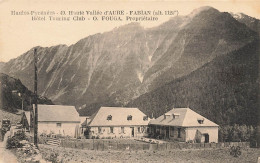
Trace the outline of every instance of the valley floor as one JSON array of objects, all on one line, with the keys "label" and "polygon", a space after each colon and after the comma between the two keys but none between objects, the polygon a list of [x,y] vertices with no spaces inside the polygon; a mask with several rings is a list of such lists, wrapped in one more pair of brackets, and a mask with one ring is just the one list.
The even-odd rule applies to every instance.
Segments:
[{"label": "valley floor", "polygon": [[57,157],[60,161],[67,162],[77,162],[81,163],[86,162],[136,162],[155,162],[212,162],[237,162],[235,163],[242,162],[257,162],[257,158],[260,157],[260,149],[251,148],[247,149],[242,149],[242,155],[239,157],[234,157],[229,154],[229,149],[206,149],[208,150],[200,149],[179,150],[165,151],[149,151],[151,150],[143,151],[104,151],[84,150],[68,148],[58,147],[54,147],[46,145],[40,145],[40,150],[43,157],[47,158],[53,153],[57,153],[59,157]]}]

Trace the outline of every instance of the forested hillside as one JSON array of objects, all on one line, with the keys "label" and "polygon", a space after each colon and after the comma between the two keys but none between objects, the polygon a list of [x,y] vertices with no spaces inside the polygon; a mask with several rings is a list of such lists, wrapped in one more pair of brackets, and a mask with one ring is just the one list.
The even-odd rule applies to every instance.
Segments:
[{"label": "forested hillside", "polygon": [[244,47],[229,54],[215,59],[201,68],[186,76],[174,81],[151,92],[143,95],[128,104],[128,106],[134,107],[138,107],[143,111],[151,116],[152,112],[156,117],[164,113],[165,111],[175,107],[188,107],[217,123],[221,125],[226,124],[239,124],[256,125],[259,115],[258,110],[258,93],[259,87],[258,83],[259,57],[259,42],[257,39],[253,43],[249,44]]},{"label": "forested hillside", "polygon": [[[18,110],[16,109],[22,109],[22,99],[23,101],[24,110],[28,110],[32,108],[31,105],[32,104],[35,102],[34,99],[34,94],[23,85],[20,80],[14,78],[2,73],[0,73],[0,109],[10,112],[14,113]],[[44,97],[38,96],[38,103],[43,104],[53,104],[52,101]],[[19,95],[20,92],[20,97]]]}]

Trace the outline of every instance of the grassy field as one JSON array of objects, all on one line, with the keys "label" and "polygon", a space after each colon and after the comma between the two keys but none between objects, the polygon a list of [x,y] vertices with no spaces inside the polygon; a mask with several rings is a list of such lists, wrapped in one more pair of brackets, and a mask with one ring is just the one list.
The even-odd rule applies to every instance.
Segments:
[{"label": "grassy field", "polygon": [[229,154],[229,149],[206,149],[208,150],[200,149],[179,150],[163,151],[148,151],[150,150],[144,151],[104,151],[84,150],[68,148],[56,147],[45,145],[40,145],[40,152],[44,158],[49,158],[52,153],[58,153],[58,160],[65,162],[77,162],[81,163],[86,162],[139,162],[198,162],[220,162],[218,163],[227,162],[241,163],[248,162],[256,162],[258,157],[260,157],[260,149],[248,148],[250,149],[242,149],[242,155],[239,157],[234,157]]}]

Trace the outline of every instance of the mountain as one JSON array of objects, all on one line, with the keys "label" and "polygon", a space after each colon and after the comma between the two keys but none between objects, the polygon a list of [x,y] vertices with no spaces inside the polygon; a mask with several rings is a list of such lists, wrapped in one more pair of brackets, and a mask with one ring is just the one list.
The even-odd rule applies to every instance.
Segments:
[{"label": "mountain", "polygon": [[[222,12],[210,7],[203,7],[195,10],[187,16],[176,16],[164,23],[156,27],[146,29],[142,27],[137,23],[132,23],[116,28],[111,31],[100,34],[91,35],[70,46],[62,45],[50,47],[36,47],[38,56],[39,90],[40,94],[51,99],[58,104],[63,104],[76,105],[80,110],[79,112],[84,115],[91,114],[101,106],[124,106],[132,104],[137,106],[135,101],[155,91],[162,89],[167,93],[168,91],[163,89],[166,85],[179,81],[184,78],[191,80],[190,75],[202,70],[205,66],[222,59],[252,44],[258,46],[254,43],[258,40],[258,33],[236,19],[228,13]],[[7,62],[1,70],[3,72],[18,78],[31,90],[33,89],[33,48],[17,58]],[[204,81],[205,87],[213,84],[208,81]],[[178,89],[185,89],[186,85],[184,84]],[[217,100],[222,96],[216,96]],[[150,102],[156,104],[156,100]],[[218,67],[227,66],[223,64]],[[218,68],[208,68],[214,70]],[[167,106],[163,106],[163,110]]]},{"label": "mountain", "polygon": [[[165,48],[160,51],[164,51],[172,40],[174,36],[174,32],[169,32],[174,30],[179,17],[166,25],[162,25],[162,30],[156,29],[147,31],[137,23],[132,23],[115,29],[107,33],[93,35],[81,40],[75,44],[70,46],[61,45],[48,48],[37,47],[39,60],[38,64],[39,76],[39,91],[41,95],[51,98],[55,103],[70,104],[74,105],[83,104],[98,103],[100,99],[108,97],[115,92],[124,89],[130,88],[134,89],[141,84],[142,77],[142,73],[148,69],[150,65],[149,59],[154,52],[163,40]],[[33,63],[33,51],[32,49],[21,56],[6,63],[2,72],[18,77],[28,88],[32,90]],[[172,25],[173,29],[167,29],[168,25]]]},{"label": "mountain", "polygon": [[0,62],[0,71],[4,66],[5,62]]},{"label": "mountain", "polygon": [[259,33],[260,31],[260,20],[257,19],[249,16],[245,14],[241,13],[235,13],[237,14],[231,13],[232,16],[238,21],[246,25],[248,25],[246,26],[250,28],[250,29]]},{"label": "mountain", "polygon": [[[0,109],[6,111],[13,113],[17,112],[17,109],[22,109],[22,98],[23,100],[23,104],[24,110],[28,110],[32,109],[30,105],[34,103],[34,100],[33,93],[24,86],[19,79],[16,79],[5,74],[1,73],[0,74]],[[40,96],[38,98],[38,103],[43,104],[53,104],[52,101],[44,97]],[[20,97],[18,94],[19,92],[21,95]]]},{"label": "mountain", "polygon": [[200,68],[188,75],[173,81],[155,90],[145,94],[130,102],[128,106],[139,108],[151,116],[152,114],[156,117],[164,113],[165,111],[175,107],[189,107],[204,116],[221,125],[226,124],[242,124],[253,125],[257,124],[259,115],[258,96],[259,84],[257,83],[258,79],[259,59],[259,40],[257,40],[240,49],[232,52],[224,56],[217,57],[211,62],[206,64]]}]

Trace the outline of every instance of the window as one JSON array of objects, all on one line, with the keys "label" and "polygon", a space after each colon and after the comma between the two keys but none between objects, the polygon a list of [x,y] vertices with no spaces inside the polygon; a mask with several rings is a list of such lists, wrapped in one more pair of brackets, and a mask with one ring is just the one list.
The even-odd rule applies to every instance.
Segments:
[{"label": "window", "polygon": [[58,127],[61,127],[61,123],[56,123],[57,128]]},{"label": "window", "polygon": [[102,127],[98,127],[98,133],[102,133]]},{"label": "window", "polygon": [[197,120],[199,124],[203,124],[204,120],[204,118],[201,118]]},{"label": "window", "polygon": [[141,132],[144,133],[145,131],[145,126],[142,126],[141,128]]},{"label": "window", "polygon": [[114,133],[114,130],[113,129],[115,128],[111,127],[110,128],[110,133]]},{"label": "window", "polygon": [[132,120],[132,115],[128,115],[127,118],[127,120]]},{"label": "window", "polygon": [[121,133],[126,133],[124,131],[124,127],[121,127]]},{"label": "window", "polygon": [[138,127],[138,133],[142,132],[141,131],[140,127]]},{"label": "window", "polygon": [[148,116],[144,116],[143,119],[144,121],[148,121]]},{"label": "window", "polygon": [[174,127],[170,127],[170,136],[174,137]]},{"label": "window", "polygon": [[181,128],[178,128],[178,138],[181,138]]},{"label": "window", "polygon": [[107,118],[107,120],[112,120],[112,116],[110,115],[108,115]]}]

